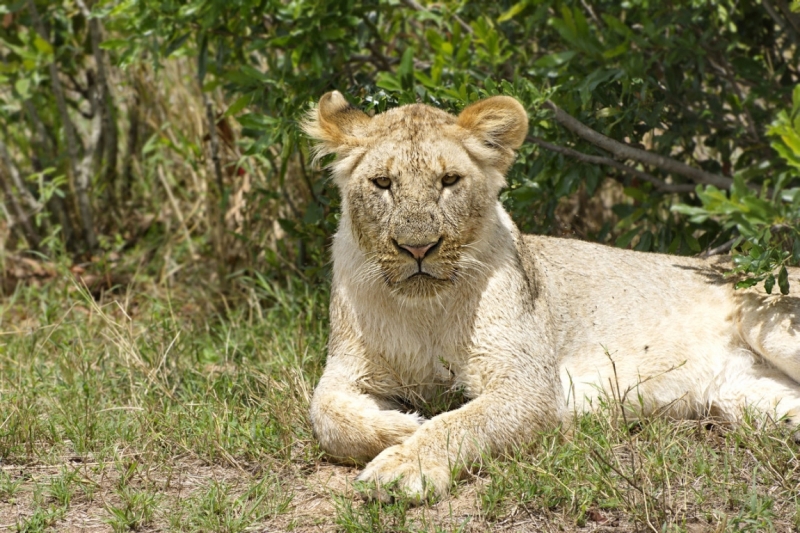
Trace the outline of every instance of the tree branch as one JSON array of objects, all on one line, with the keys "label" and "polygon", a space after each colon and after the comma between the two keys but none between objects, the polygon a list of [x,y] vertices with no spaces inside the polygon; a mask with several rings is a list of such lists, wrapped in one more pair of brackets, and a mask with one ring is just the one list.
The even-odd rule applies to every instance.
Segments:
[{"label": "tree branch", "polygon": [[692,192],[696,186],[688,184],[670,184],[649,174],[609,158],[587,154],[565,147],[556,145],[534,136],[528,136],[527,140],[549,151],[560,153],[574,159],[591,164],[608,166],[654,185],[657,190],[668,193],[681,193]]},{"label": "tree branch", "polygon": [[666,172],[683,176],[697,183],[712,185],[722,189],[730,189],[733,183],[732,179],[707,172],[690,166],[680,161],[658,154],[639,149],[612,139],[588,127],[567,113],[548,100],[542,106],[553,111],[555,120],[564,127],[590,143],[610,153],[617,159],[631,159],[646,165],[658,168]]},{"label": "tree branch", "polygon": [[102,34],[99,20],[92,16],[91,12],[83,0],[75,0],[88,23],[92,49],[97,71],[97,77],[95,99],[96,105],[102,117],[102,126],[101,141],[96,148],[101,165],[100,174],[107,187],[112,209],[118,210],[116,198],[116,188],[118,149],[118,139],[113,100],[109,87],[104,55],[100,45],[102,41]]}]

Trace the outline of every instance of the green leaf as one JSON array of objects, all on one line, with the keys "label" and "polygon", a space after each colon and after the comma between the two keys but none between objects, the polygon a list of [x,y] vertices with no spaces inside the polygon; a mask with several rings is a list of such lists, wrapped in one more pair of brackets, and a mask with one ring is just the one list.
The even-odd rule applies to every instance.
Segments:
[{"label": "green leaf", "polygon": [[21,78],[16,81],[14,86],[17,92],[23,100],[27,100],[30,96],[29,90],[31,83],[30,79],[25,78]]},{"label": "green leaf", "polygon": [[413,67],[414,47],[407,47],[402,56],[398,69],[398,76],[405,76],[410,75],[413,71]]},{"label": "green leaf", "polygon": [[653,234],[649,230],[642,233],[639,241],[634,249],[640,251],[650,251],[652,245],[653,239]]},{"label": "green leaf", "polygon": [[52,55],[54,52],[52,45],[36,33],[33,43],[35,48],[41,53],[48,55]]},{"label": "green leaf", "polygon": [[758,283],[760,279],[754,278],[749,278],[737,282],[735,285],[735,289],[743,289],[752,287]]},{"label": "green leaf", "polygon": [[425,33],[426,38],[433,49],[439,51],[441,47],[444,42],[442,35],[438,32],[432,29],[428,29]]},{"label": "green leaf", "polygon": [[565,64],[571,60],[576,54],[576,52],[572,50],[554,53],[545,55],[534,61],[533,66],[540,68],[554,68]]},{"label": "green leaf", "polygon": [[228,108],[225,113],[226,117],[232,116],[236,114],[249,104],[252,99],[250,93],[239,98],[232,104]]},{"label": "green leaf", "polygon": [[128,9],[134,4],[135,0],[124,0],[117,5],[109,12],[109,17],[115,17],[123,13]]},{"label": "green leaf", "polygon": [[639,232],[639,228],[635,228],[630,230],[616,239],[615,246],[621,248],[627,248],[633,239]]},{"label": "green leaf", "polygon": [[781,294],[788,295],[790,287],[788,276],[788,272],[785,266],[786,265],[782,265],[778,277],[778,283],[780,290]]},{"label": "green leaf", "polygon": [[108,39],[99,44],[101,49],[109,50],[113,50],[117,49],[122,48],[131,44],[131,41],[127,39]]},{"label": "green leaf", "polygon": [[698,240],[694,236],[689,233],[684,234],[684,238],[691,251],[695,253],[699,253],[701,251],[701,247]]},{"label": "green leaf", "polygon": [[775,279],[773,275],[769,274],[764,282],[764,288],[767,293],[767,294],[771,294],[775,283]]},{"label": "green leaf", "polygon": [[377,87],[393,92],[402,92],[403,88],[400,82],[395,75],[387,72],[380,72],[377,77],[376,84]]},{"label": "green leaf", "polygon": [[528,4],[527,0],[522,1],[517,3],[510,8],[498,17],[497,22],[501,23],[512,19],[526,8]]},{"label": "green leaf", "polygon": [[167,45],[165,53],[165,57],[169,57],[171,55],[176,51],[181,48],[191,35],[192,33],[188,32],[174,39]]}]

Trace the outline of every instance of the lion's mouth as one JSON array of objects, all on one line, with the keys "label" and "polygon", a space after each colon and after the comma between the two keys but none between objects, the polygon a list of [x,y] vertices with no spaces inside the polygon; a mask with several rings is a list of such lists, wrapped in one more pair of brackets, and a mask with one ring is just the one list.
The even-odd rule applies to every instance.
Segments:
[{"label": "lion's mouth", "polygon": [[422,284],[436,284],[436,285],[450,281],[446,278],[442,278],[434,275],[427,272],[422,271],[418,271],[415,273],[410,275],[401,281],[399,283]]}]

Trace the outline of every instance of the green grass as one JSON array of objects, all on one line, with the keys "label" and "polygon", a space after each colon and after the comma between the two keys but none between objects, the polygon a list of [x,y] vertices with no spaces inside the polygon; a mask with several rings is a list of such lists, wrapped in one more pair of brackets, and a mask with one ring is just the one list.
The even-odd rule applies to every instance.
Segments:
[{"label": "green grass", "polygon": [[[241,297],[221,313],[201,287],[162,289],[143,282],[97,301],[64,275],[43,287],[21,286],[0,304],[0,527],[14,531],[70,531],[89,525],[108,531],[212,531],[237,532],[266,530],[405,531],[482,531],[486,530],[573,531],[612,525],[616,531],[791,531],[800,527],[800,464],[790,430],[768,421],[750,420],[740,427],[713,427],[707,422],[674,422],[658,418],[633,422],[622,419],[612,401],[596,414],[579,417],[569,437],[557,432],[540,435],[533,443],[497,458],[487,458],[466,478],[454,483],[452,496],[433,506],[414,507],[402,500],[392,504],[364,503],[353,494],[352,481],[358,470],[326,463],[313,439],[307,415],[308,400],[323,367],[327,332],[327,292],[301,284],[282,288],[260,277],[237,280]],[[432,413],[460,403],[458,394],[429,407]]]}]

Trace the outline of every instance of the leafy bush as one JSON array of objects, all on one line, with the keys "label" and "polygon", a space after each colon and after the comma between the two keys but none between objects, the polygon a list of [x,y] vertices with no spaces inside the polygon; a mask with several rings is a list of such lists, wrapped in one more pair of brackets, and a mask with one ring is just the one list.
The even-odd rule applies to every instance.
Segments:
[{"label": "leafy bush", "polygon": [[[79,0],[49,2],[28,0],[0,8],[4,17],[0,35],[4,89],[0,116],[9,144],[3,180],[6,214],[26,246],[44,251],[55,242],[73,253],[114,249],[114,242],[130,243],[129,217],[114,215],[120,198],[183,229],[196,251],[212,250],[221,280],[246,268],[281,270],[315,276],[324,262],[324,244],[336,224],[336,193],[318,170],[307,168],[307,147],[296,121],[321,94],[336,87],[369,112],[418,101],[456,111],[477,98],[500,93],[517,96],[531,112],[530,138],[511,173],[502,199],[524,230],[577,236],[641,250],[686,254],[733,251],[741,286],[761,282],[788,291],[787,266],[800,260],[798,188],[800,152],[798,104],[800,16],[786,0],[656,3],[643,0],[610,1],[546,0],[492,3],[443,1],[426,7],[412,0],[382,2],[359,0],[131,0],[121,3],[102,0],[86,6]],[[168,143],[152,123],[147,144],[131,132],[147,90],[136,83],[136,73],[146,69],[156,79],[177,61],[189,72],[181,80],[196,87],[207,138]],[[205,183],[164,213],[166,189],[145,163],[155,149],[180,153]],[[208,207],[202,224],[191,226],[180,221],[180,211],[203,200]],[[56,78],[65,86],[67,113],[60,113]],[[276,238],[268,242],[255,236],[271,232]],[[223,153],[229,140],[235,148],[226,159]],[[70,128],[79,139],[71,149]],[[179,190],[190,178],[176,178]],[[12,166],[22,178],[10,180]],[[43,28],[37,30],[34,4]],[[567,209],[584,215],[577,222]]]}]

